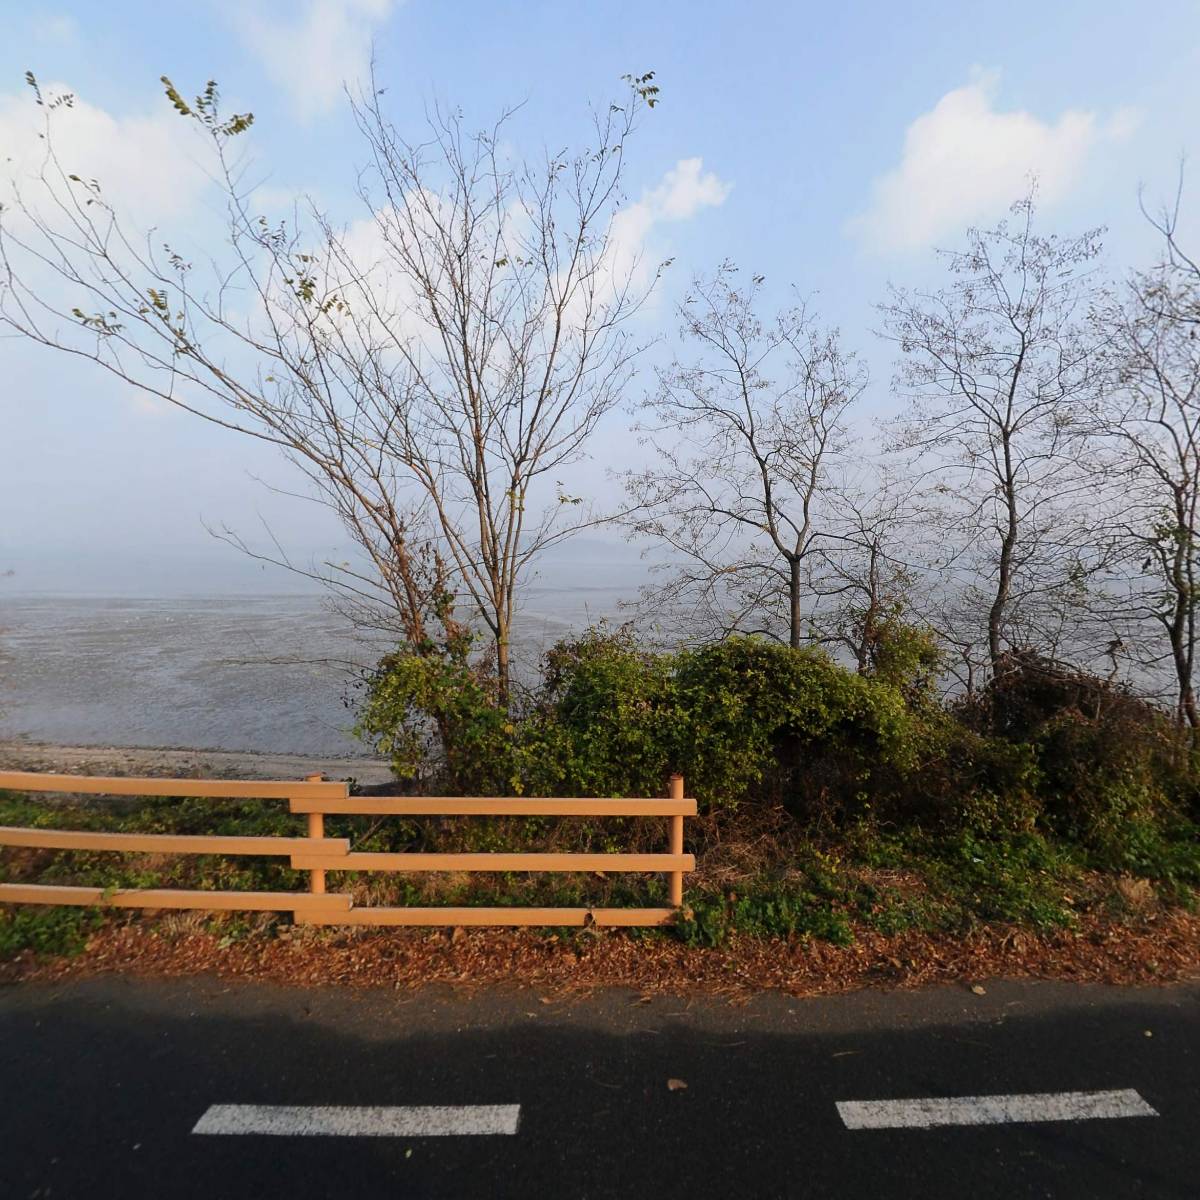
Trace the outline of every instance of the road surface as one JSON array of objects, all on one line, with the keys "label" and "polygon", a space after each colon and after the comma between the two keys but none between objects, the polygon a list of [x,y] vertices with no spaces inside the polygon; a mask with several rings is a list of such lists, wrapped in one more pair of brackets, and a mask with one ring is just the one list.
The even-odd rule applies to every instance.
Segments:
[{"label": "road surface", "polygon": [[0,989],[0,1197],[97,1200],[352,1197],[357,1198],[808,1197],[865,1198],[1200,1197],[1200,988],[1108,989],[1041,984],[989,984],[981,997],[964,988],[798,1000],[767,994],[746,1005],[605,993],[587,1000],[546,1002],[535,990],[483,992],[283,989],[249,984],[102,978],[61,985],[13,985]]}]

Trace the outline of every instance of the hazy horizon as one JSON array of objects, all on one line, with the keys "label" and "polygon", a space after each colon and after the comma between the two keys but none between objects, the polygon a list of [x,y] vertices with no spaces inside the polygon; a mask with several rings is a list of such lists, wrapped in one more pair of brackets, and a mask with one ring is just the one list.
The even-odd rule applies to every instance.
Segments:
[{"label": "hazy horizon", "polygon": [[[206,542],[183,545],[151,544],[108,550],[65,547],[0,547],[0,597],[48,595],[114,597],[165,597],[242,595],[323,596],[326,588],[281,566],[257,562],[226,543],[211,538]],[[606,590],[628,583],[634,593],[647,576],[650,560],[642,557],[642,548],[621,540],[580,535],[549,547],[529,576],[529,588],[566,588]],[[286,546],[287,552],[295,564],[308,564],[321,553],[318,547]],[[325,550],[339,560],[347,555],[343,546]]]}]

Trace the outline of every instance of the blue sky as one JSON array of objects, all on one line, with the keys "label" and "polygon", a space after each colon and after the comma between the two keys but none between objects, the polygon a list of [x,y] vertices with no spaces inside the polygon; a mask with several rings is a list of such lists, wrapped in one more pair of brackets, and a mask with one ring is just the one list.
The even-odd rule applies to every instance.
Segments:
[{"label": "blue sky", "polygon": [[[3,2],[0,50],[0,171],[27,146],[32,113],[22,74],[70,87],[80,97],[80,156],[95,158],[139,216],[168,224],[183,213],[199,237],[211,197],[189,179],[186,147],[157,79],[168,73],[187,95],[216,77],[230,109],[254,111],[253,170],[277,196],[307,190],[344,218],[358,216],[350,194],[358,151],[340,84],[363,74],[371,47],[395,123],[415,131],[430,102],[454,103],[483,125],[505,104],[524,103],[511,134],[518,150],[531,154],[585,138],[588,103],[606,103],[626,72],[656,71],[663,102],[644,120],[630,159],[630,202],[675,193],[674,216],[650,222],[645,252],[676,260],[648,322],[669,332],[672,300],[690,276],[728,258],[766,275],[777,300],[794,284],[872,365],[871,412],[890,411],[891,350],[870,333],[887,283],[923,283],[937,277],[932,246],[957,244],[966,225],[999,217],[1031,169],[1040,172],[1045,226],[1066,231],[1109,225],[1107,268],[1115,273],[1150,256],[1154,244],[1136,209],[1139,185],[1152,202],[1171,193],[1180,156],[1196,150],[1200,94],[1200,5],[1191,0],[1158,3],[840,3],[436,3],[431,0],[198,1],[190,5]],[[84,588],[118,564],[144,562],[148,551],[188,569],[237,572],[230,550],[210,543],[201,518],[251,530],[261,512],[291,545],[316,549],[337,543],[337,529],[313,509],[269,495],[250,476],[289,481],[270,451],[144,403],[97,372],[11,340],[0,340],[0,427],[13,446],[0,477],[0,550],[32,586],[38,578]],[[621,418],[608,423],[580,480],[603,495],[605,462],[628,458],[630,437]],[[1200,213],[1200,170],[1195,166],[1191,209]]]}]

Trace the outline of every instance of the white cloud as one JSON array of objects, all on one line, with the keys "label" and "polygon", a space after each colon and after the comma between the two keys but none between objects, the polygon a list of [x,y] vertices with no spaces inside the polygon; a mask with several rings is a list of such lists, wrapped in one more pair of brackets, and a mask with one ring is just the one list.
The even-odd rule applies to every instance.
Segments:
[{"label": "white cloud", "polygon": [[[600,264],[601,280],[598,291],[602,299],[628,281],[638,287],[650,280],[649,250],[662,225],[689,220],[704,209],[722,206],[732,187],[714,172],[705,172],[701,157],[681,159],[653,186],[640,199],[619,209],[611,219],[606,259]],[[390,226],[393,219],[385,211],[352,223],[341,242],[347,258],[353,267],[348,276],[362,279],[383,309],[391,314],[392,328],[420,326],[414,313],[420,306],[411,292],[411,281],[393,278],[386,268],[390,260],[380,222]],[[515,204],[504,213],[504,240],[507,245],[518,245],[530,215]],[[413,210],[420,214],[426,205],[446,216],[449,199],[431,192],[422,203],[414,203]],[[581,292],[576,299],[581,306],[586,300]]]},{"label": "white cloud", "polygon": [[[192,132],[164,100],[159,112],[118,117],[75,96],[72,106],[60,106],[51,113],[53,150],[63,171],[85,181],[98,180],[102,198],[136,226],[160,224],[187,214],[209,182],[194,153],[199,148]],[[0,182],[5,190],[15,181],[31,207],[39,207],[38,174],[46,163],[47,143],[44,136],[47,108],[38,106],[31,88],[18,93],[0,94]],[[72,91],[67,85],[52,83],[40,87],[45,98]]]},{"label": "white cloud", "polygon": [[298,16],[266,15],[267,5],[260,0],[251,10],[239,6],[233,19],[235,27],[250,49],[261,59],[270,77],[288,93],[298,114],[307,119],[327,111],[337,103],[344,85],[360,81],[368,70],[374,33],[386,22],[394,7],[394,0],[306,0],[301,4],[284,6],[284,10],[299,9]]},{"label": "white cloud", "polygon": [[1100,122],[1094,112],[1070,109],[1051,122],[1023,110],[999,111],[995,107],[998,73],[978,73],[971,83],[946,93],[930,111],[916,118],[906,130],[900,165],[875,180],[870,206],[847,224],[848,231],[877,252],[902,252],[923,248],[971,223],[982,222],[1002,213],[1026,188],[1031,176],[1037,177],[1041,202],[1052,204],[1067,194],[1082,176],[1090,154],[1101,144],[1127,137],[1136,124],[1136,114],[1123,109],[1107,122]]},{"label": "white cloud", "polygon": [[[407,272],[396,268],[395,256],[407,219],[384,208],[350,223],[337,238],[339,253],[316,264],[320,292],[344,293],[353,317],[333,310],[326,317],[354,345],[364,336],[378,347],[394,338],[430,347],[437,356],[441,336],[429,319],[426,302]],[[649,252],[663,224],[687,221],[706,208],[721,206],[732,188],[714,172],[705,172],[700,157],[679,160],[637,201],[618,210],[611,220],[606,256],[597,265],[597,275],[586,287],[577,285],[567,304],[568,325],[583,319],[589,303],[602,306],[613,300],[620,288],[630,283],[635,293],[648,283],[657,261]],[[483,243],[503,245],[509,254],[522,253],[524,237],[537,238],[530,226],[531,214],[515,201],[502,214],[503,230],[479,233]],[[434,190],[422,195],[411,193],[409,209],[418,228],[427,224],[432,238],[433,219],[420,214],[436,211],[441,222],[453,222],[454,200]],[[503,350],[497,346],[492,353],[492,369],[504,375]],[[553,287],[563,288],[561,278]]]},{"label": "white cloud", "polygon": [[665,173],[661,182],[637,202],[622,209],[614,219],[614,234],[618,241],[639,247],[653,226],[664,221],[689,219],[704,207],[720,207],[732,188],[713,172],[703,173],[703,163],[700,157],[679,160],[676,165]]},{"label": "white cloud", "polygon": [[707,207],[718,207],[723,204],[732,186],[722,181],[714,172],[703,173],[703,163],[700,156],[681,160],[665,174],[663,180],[642,202],[650,207],[660,220],[683,220],[691,218],[701,209]]},{"label": "white cloud", "polygon": [[680,160],[664,174],[661,182],[638,201],[621,209],[613,218],[611,232],[613,262],[612,269],[619,275],[628,270],[644,251],[647,241],[655,228],[663,223],[690,219],[704,208],[722,206],[733,185],[721,180],[715,172],[703,172],[703,161],[699,156]]}]

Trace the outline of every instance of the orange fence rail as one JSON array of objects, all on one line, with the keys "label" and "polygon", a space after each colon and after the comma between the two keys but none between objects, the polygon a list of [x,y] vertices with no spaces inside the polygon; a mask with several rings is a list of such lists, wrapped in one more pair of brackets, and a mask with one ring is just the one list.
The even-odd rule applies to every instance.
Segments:
[{"label": "orange fence rail", "polygon": [[[174,854],[220,854],[288,857],[291,867],[309,872],[309,892],[248,892],[159,889],[117,889],[0,882],[0,903],[104,906],[156,909],[291,911],[297,924],[410,925],[645,926],[671,923],[682,905],[684,873],[695,869],[694,856],[683,851],[684,817],[696,815],[696,801],[685,797],[683,776],[672,776],[667,798],[351,797],[347,785],[311,776],[303,782],[265,782],[103,777],[0,771],[0,789],[28,792],[170,797],[287,799],[291,812],[307,816],[308,837],[129,834],[0,826],[0,846]],[[465,815],[472,816],[667,817],[670,824],[667,853],[388,853],[352,852],[349,839],[324,836],[325,815]],[[669,877],[670,908],[533,907],[389,907],[353,904],[350,895],[326,891],[326,872],[389,872],[480,871],[664,873]]]}]

